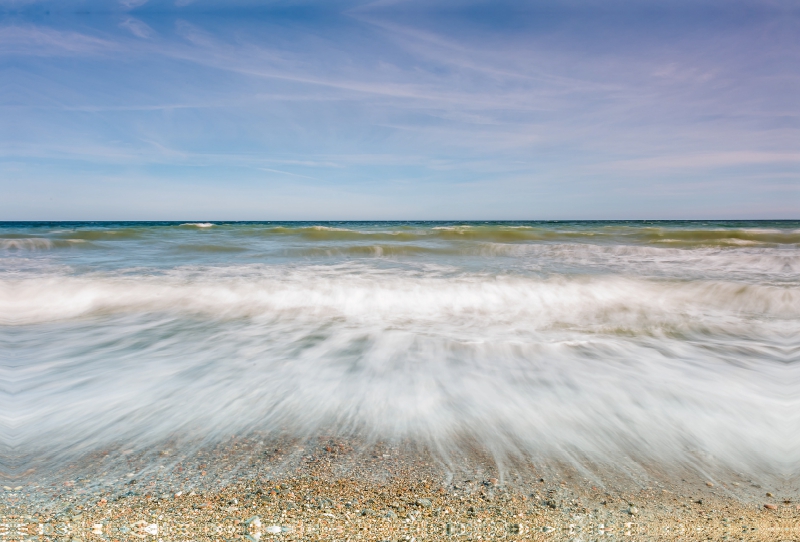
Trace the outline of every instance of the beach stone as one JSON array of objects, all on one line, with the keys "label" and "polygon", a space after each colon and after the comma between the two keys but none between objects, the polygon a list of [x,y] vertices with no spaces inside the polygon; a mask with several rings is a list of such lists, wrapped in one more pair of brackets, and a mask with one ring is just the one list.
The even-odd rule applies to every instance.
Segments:
[{"label": "beach stone", "polygon": [[777,510],[777,505],[769,503],[768,503],[764,505],[764,508],[771,510]]},{"label": "beach stone", "polygon": [[432,501],[429,499],[425,498],[421,498],[416,501],[418,505],[426,508],[430,508],[432,505]]},{"label": "beach stone", "polygon": [[633,516],[633,515],[637,515],[639,512],[638,508],[636,506],[632,505],[628,508],[628,513]]}]

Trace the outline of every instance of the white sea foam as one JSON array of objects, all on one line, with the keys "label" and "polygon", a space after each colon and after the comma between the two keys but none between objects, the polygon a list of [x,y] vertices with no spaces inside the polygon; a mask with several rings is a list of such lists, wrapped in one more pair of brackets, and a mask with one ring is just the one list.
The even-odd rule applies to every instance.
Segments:
[{"label": "white sea foam", "polygon": [[[231,225],[200,232],[194,228],[123,226],[56,231],[30,230],[7,234],[0,273],[0,446],[19,470],[30,457],[49,457],[53,464],[115,444],[136,450],[167,438],[218,441],[231,434],[289,432],[301,436],[341,434],[421,440],[446,455],[467,438],[484,444],[498,456],[518,453],[539,460],[600,461],[620,466],[656,458],[665,466],[703,463],[779,477],[800,474],[800,403],[795,392],[800,381],[800,255],[793,230],[763,228],[706,232],[698,229],[601,227],[592,230],[441,225],[452,230],[380,224],[371,228],[340,226]],[[660,243],[662,231],[677,231],[687,243]],[[76,238],[92,250],[44,250],[68,245]],[[762,245],[749,244],[756,233]]]},{"label": "white sea foam", "polygon": [[30,238],[14,238],[8,239],[0,238],[0,250],[17,251],[30,251],[47,250],[55,248],[60,248],[69,247],[87,242],[82,239],[58,239],[38,238],[32,237]]},{"label": "white sea foam", "polygon": [[121,439],[135,446],[177,434],[212,436],[289,427],[299,435],[355,431],[381,437],[414,437],[447,449],[465,435],[489,444],[496,452],[566,457],[577,455],[610,462],[629,455],[684,462],[700,449],[726,465],[788,472],[800,461],[794,386],[798,385],[796,323],[800,317],[800,291],[791,288],[712,281],[664,281],[616,276],[537,278],[462,274],[456,277],[360,267],[253,267],[176,269],[159,276],[124,275],[58,276],[5,280],[0,285],[0,317],[6,326],[2,340],[15,346],[17,372],[5,374],[4,438],[21,446],[44,440],[53,447],[88,449]]},{"label": "white sea foam", "polygon": [[315,225],[310,228],[317,231],[348,232],[355,232],[355,230],[347,228],[333,227],[329,226]]},{"label": "white sea foam", "polygon": [[523,271],[547,273],[557,273],[567,268],[575,272],[621,274],[627,276],[671,278],[683,280],[716,280],[763,284],[800,285],[800,250],[770,249],[744,247],[733,250],[729,248],[707,247],[690,249],[628,245],[595,245],[580,243],[536,244],[483,243],[467,249],[474,255],[490,258],[501,257],[513,258],[513,267]]},{"label": "white sea foam", "polygon": [[539,279],[534,277],[469,275],[434,278],[388,273],[379,269],[352,275],[314,267],[295,269],[254,267],[238,269],[240,276],[230,270],[178,270],[162,276],[60,276],[0,281],[0,324],[19,325],[122,312],[202,313],[219,318],[276,317],[286,314],[317,319],[341,317],[392,322],[438,322],[446,326],[451,317],[469,321],[486,318],[479,325],[523,323],[536,329],[567,325],[590,329],[603,325],[619,328],[630,326],[632,331],[643,332],[650,326],[676,326],[703,321],[703,325],[731,325],[731,318],[750,324],[751,318],[800,318],[800,294],[797,290],[765,285],[745,285],[738,283],[657,281],[614,276]]},{"label": "white sea foam", "polygon": [[52,248],[54,244],[52,240],[44,238],[16,238],[14,239],[0,239],[0,248],[8,250],[39,250]]},{"label": "white sea foam", "polygon": [[201,223],[185,223],[180,225],[183,226],[192,226],[200,228],[210,228],[214,226],[214,223],[203,222]]}]

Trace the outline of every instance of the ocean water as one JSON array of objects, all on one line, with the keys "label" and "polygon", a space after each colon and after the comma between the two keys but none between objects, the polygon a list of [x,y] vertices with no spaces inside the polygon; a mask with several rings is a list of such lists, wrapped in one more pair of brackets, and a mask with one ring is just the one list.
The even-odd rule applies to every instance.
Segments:
[{"label": "ocean water", "polygon": [[800,454],[800,222],[410,222],[262,223],[0,223],[0,467],[6,477],[18,478],[32,466],[47,470],[104,449],[143,449],[168,439],[211,442],[236,434],[344,435],[368,439],[414,439],[446,455],[466,442],[478,443],[497,455],[611,464],[658,461],[665,465],[711,465],[786,479],[798,475]]}]

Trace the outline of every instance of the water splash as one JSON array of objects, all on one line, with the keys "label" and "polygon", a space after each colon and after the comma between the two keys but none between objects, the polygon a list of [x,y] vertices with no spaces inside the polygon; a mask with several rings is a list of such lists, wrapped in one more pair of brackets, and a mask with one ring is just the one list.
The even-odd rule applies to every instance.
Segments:
[{"label": "water splash", "polygon": [[[232,434],[289,432],[302,439],[325,433],[376,439],[415,439],[446,455],[466,441],[482,443],[496,454],[606,463],[658,461],[665,465],[686,465],[700,457],[722,467],[783,477],[795,476],[800,464],[800,420],[794,388],[800,383],[798,329],[800,313],[799,249],[789,241],[779,246],[662,246],[628,241],[644,234],[623,226],[616,242],[503,242],[456,238],[427,245],[418,240],[438,226],[388,246],[430,248],[393,255],[352,251],[352,238],[310,238],[308,232],[353,231],[352,235],[394,235],[386,225],[336,225],[334,230],[303,227],[277,238],[253,225],[190,229],[168,226],[131,226],[94,232],[17,230],[8,234],[91,239],[106,245],[94,251],[10,251],[0,274],[0,342],[4,354],[0,368],[0,429],[6,471],[20,473],[36,459],[41,470],[112,445],[140,449],[166,439],[220,441]],[[241,251],[185,250],[185,246],[240,247]],[[785,232],[766,230],[771,239],[793,236],[794,225]]]}]

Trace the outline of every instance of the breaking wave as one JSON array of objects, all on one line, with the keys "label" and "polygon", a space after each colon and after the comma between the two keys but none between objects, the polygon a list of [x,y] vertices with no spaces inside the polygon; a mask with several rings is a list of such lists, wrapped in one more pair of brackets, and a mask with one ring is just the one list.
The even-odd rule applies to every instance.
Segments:
[{"label": "breaking wave", "polygon": [[797,289],[739,283],[652,281],[614,276],[539,279],[530,277],[469,275],[454,277],[417,277],[415,272],[404,276],[365,267],[350,275],[356,268],[334,270],[321,268],[277,269],[256,266],[237,269],[187,269],[153,277],[105,276],[54,277],[0,281],[0,322],[6,325],[37,323],[120,312],[196,313],[219,318],[277,318],[287,317],[317,319],[348,317],[364,321],[375,319],[410,323],[436,321],[446,326],[454,325],[452,318],[480,321],[480,326],[523,324],[530,330],[556,326],[598,327],[640,332],[668,325],[732,326],[734,319],[749,324],[753,317],[790,319],[800,317],[800,293]]},{"label": "breaking wave", "polygon": [[[139,450],[171,438],[217,442],[233,434],[343,435],[369,439],[414,439],[445,455],[467,441],[481,443],[498,456],[522,456],[540,461],[587,461],[618,465],[657,460],[664,466],[709,465],[780,477],[800,474],[800,402],[795,391],[800,383],[800,252],[794,244],[797,228],[737,227],[721,232],[668,226],[576,225],[546,227],[535,224],[480,225],[476,224],[310,224],[301,226],[215,223],[214,227],[119,225],[49,229],[39,226],[4,232],[0,288],[0,450],[20,472],[37,457],[39,472],[74,458],[113,446]],[[96,248],[88,251],[56,250],[59,243]]]}]

